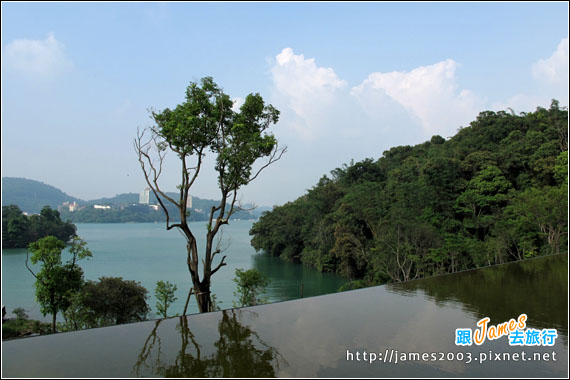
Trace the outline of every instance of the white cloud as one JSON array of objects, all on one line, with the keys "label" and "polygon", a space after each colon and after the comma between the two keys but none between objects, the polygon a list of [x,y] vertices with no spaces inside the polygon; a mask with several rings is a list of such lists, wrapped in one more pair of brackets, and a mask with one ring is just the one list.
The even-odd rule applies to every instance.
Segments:
[{"label": "white cloud", "polygon": [[347,137],[364,137],[374,133],[383,138],[395,134],[428,138],[433,134],[440,134],[446,137],[454,135],[458,127],[468,125],[484,107],[484,101],[466,89],[459,89],[455,75],[458,64],[450,59],[432,65],[419,67],[408,72],[398,71],[383,73],[378,72],[370,74],[360,85],[350,88],[345,80],[340,79],[332,68],[319,67],[313,58],[309,59],[302,54],[295,54],[291,48],[285,48],[277,55],[271,70],[276,96],[276,103],[292,112],[284,113],[284,121],[301,137],[307,139],[326,134],[335,134]]},{"label": "white cloud", "polygon": [[323,174],[352,160],[359,161],[368,157],[378,158],[386,150],[394,146],[420,143],[430,138],[432,134],[440,134],[446,137],[454,134],[458,126],[465,125],[475,117],[480,109],[473,105],[475,97],[469,91],[458,91],[455,79],[455,62],[451,61],[416,69],[409,73],[373,74],[359,86],[352,88],[330,68],[318,66],[314,59],[308,59],[289,48],[282,50],[271,63],[271,70],[274,92],[270,101],[281,111],[280,123],[275,130],[281,142],[290,147],[287,157],[288,166],[281,169],[280,180],[290,192],[302,194],[309,184],[314,184]]},{"label": "white cloud", "polygon": [[271,70],[277,97],[296,114],[297,120],[292,125],[303,137],[312,137],[315,133],[315,128],[319,127],[323,118],[334,103],[338,91],[346,86],[346,82],[338,77],[332,68],[317,67],[314,59],[305,59],[304,54],[296,55],[291,48],[285,48],[276,56],[276,60]]},{"label": "white cloud", "polygon": [[64,45],[56,39],[53,33],[49,33],[45,40],[31,40],[21,39],[15,40],[6,45],[4,49],[4,60],[8,67],[26,75],[36,78],[50,78],[67,68],[72,67],[71,61],[66,57]]},{"label": "white cloud", "polygon": [[537,105],[549,109],[552,99],[556,99],[560,101],[561,106],[568,106],[568,98],[569,46],[569,38],[563,38],[559,44],[555,52],[548,58],[539,60],[530,67],[534,80],[532,93],[519,93],[512,96],[505,102],[500,102],[493,104],[492,109],[497,110],[513,109],[516,113],[525,112],[535,112]]},{"label": "white cloud", "polygon": [[375,96],[389,97],[410,111],[414,117],[419,120],[426,134],[441,134],[446,137],[455,134],[458,127],[465,126],[474,119],[483,106],[483,101],[468,90],[460,90],[456,80],[455,74],[458,64],[454,61],[450,59],[432,65],[418,67],[408,72],[400,71],[385,73],[376,72],[371,74],[359,85],[352,88],[351,94],[359,99],[366,109],[376,106],[369,101]]},{"label": "white cloud", "polygon": [[533,75],[538,81],[542,81],[552,85],[563,85],[567,87],[568,83],[569,61],[569,39],[564,37],[559,44],[556,51],[548,59],[541,59],[532,66]]}]

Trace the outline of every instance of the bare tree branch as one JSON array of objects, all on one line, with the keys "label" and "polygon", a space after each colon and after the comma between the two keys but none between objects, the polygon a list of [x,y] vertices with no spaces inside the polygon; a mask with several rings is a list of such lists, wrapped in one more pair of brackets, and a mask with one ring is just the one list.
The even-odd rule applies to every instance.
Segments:
[{"label": "bare tree branch", "polygon": [[275,148],[268,161],[266,164],[261,167],[254,176],[249,179],[246,183],[246,185],[255,180],[262,171],[270,165],[279,160],[287,150],[286,146],[280,149],[278,148],[278,144],[277,142]]},{"label": "bare tree branch", "polygon": [[223,256],[220,262],[216,267],[216,268],[211,271],[211,275],[215,274],[221,267],[226,265],[225,260],[227,256]]},{"label": "bare tree branch", "polygon": [[[143,143],[144,134],[145,134],[147,130],[146,128],[141,132],[139,128],[137,131],[137,136],[134,142],[135,153],[136,152],[146,181],[149,187],[153,192],[165,214],[167,219],[167,229],[169,230],[175,227],[182,227],[178,224],[170,225],[170,216],[168,210],[162,201],[161,196],[166,199],[177,207],[179,207],[178,203],[164,193],[160,188],[158,184],[158,180],[162,170],[162,166],[165,155],[160,153],[157,140],[153,137],[148,141]],[[158,172],[151,158],[149,153],[151,141],[155,143],[158,151],[159,167]],[[153,174],[152,183],[151,182],[150,174],[147,170],[147,164]]]},{"label": "bare tree branch", "polygon": [[220,253],[224,252],[228,249],[231,244],[231,238],[227,240],[226,244],[222,247],[222,243],[224,239],[223,229],[221,229],[218,236],[216,244],[216,248],[212,255],[212,261],[216,255]]},{"label": "bare tree branch", "polygon": [[35,273],[32,270],[28,265],[28,261],[29,253],[27,250],[26,254],[26,258],[25,265],[28,270],[36,279],[37,280],[39,280]]},{"label": "bare tree branch", "polygon": [[251,207],[244,207],[241,202],[240,202],[236,208],[236,212],[240,211],[244,211],[249,212],[254,210],[258,208],[258,205],[254,203],[251,204]]}]

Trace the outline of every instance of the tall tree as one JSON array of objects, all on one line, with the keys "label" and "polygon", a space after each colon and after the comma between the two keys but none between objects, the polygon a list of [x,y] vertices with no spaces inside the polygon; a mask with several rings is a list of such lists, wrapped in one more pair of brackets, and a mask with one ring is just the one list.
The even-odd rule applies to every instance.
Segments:
[{"label": "tall tree", "polygon": [[[287,148],[279,148],[276,138],[265,130],[278,121],[279,111],[271,105],[265,105],[263,98],[258,94],[249,94],[238,112],[232,111],[233,101],[210,77],[205,77],[199,83],[191,82],[186,91],[186,100],[172,110],[167,108],[161,112],[152,112],[152,118],[156,125],[137,134],[134,145],[145,179],[166,215],[166,230],[178,228],[186,238],[187,264],[200,313],[211,311],[210,279],[225,263],[225,256],[214,266],[214,259],[221,251],[219,239],[217,244],[213,241],[223,225],[228,224],[231,216],[241,209],[237,199],[238,190],[251,182],[268,166],[281,158]],[[217,175],[220,194],[220,203],[209,210],[209,215],[204,253],[200,259],[196,238],[188,224],[188,194],[204,164],[204,157],[208,151],[215,155],[214,171]],[[181,164],[181,180],[178,199],[168,196],[158,183],[164,167],[164,160],[167,152],[175,153]],[[171,215],[166,204],[174,205],[178,215]],[[266,162],[254,168],[254,163],[261,158],[266,158]],[[204,272],[199,273],[200,261]],[[145,136],[145,132],[150,132],[150,136]]]},{"label": "tall tree", "polygon": [[[536,226],[536,232],[540,231],[540,233],[546,240],[551,249],[551,253],[560,253],[560,247],[566,243],[568,220],[568,195],[567,185],[559,187],[547,187],[540,189],[532,188],[520,194],[512,203],[509,209],[513,223],[532,225]],[[527,237],[519,233],[519,241]]]},{"label": "tall tree", "polygon": [[56,316],[59,311],[65,311],[70,304],[70,298],[74,292],[80,291],[83,284],[83,270],[77,265],[77,261],[92,256],[91,252],[86,248],[86,243],[80,239],[76,237],[73,242],[69,250],[72,258],[64,264],[61,257],[62,251],[65,247],[65,243],[51,235],[29,244],[29,250],[32,254],[30,261],[34,264],[41,263],[42,267],[40,271],[36,274],[28,265],[28,254],[26,258],[26,266],[36,279],[36,297],[41,306],[41,311],[44,315],[48,314],[52,314],[52,332],[56,333]]},{"label": "tall tree", "polygon": [[467,189],[456,199],[456,211],[464,216],[463,223],[466,229],[483,241],[489,230],[506,204],[508,199],[507,193],[511,189],[511,185],[502,174],[498,167],[490,165],[478,173],[467,185]]},{"label": "tall tree", "polygon": [[238,297],[238,303],[234,302],[234,307],[254,306],[265,301],[265,299],[260,298],[260,294],[264,292],[269,283],[269,279],[256,269],[244,270],[239,268],[235,270],[236,277],[232,280],[237,284],[237,289],[234,295]]},{"label": "tall tree", "polygon": [[168,281],[158,281],[155,290],[155,296],[157,300],[156,305],[158,314],[164,318],[167,318],[167,311],[171,304],[177,300],[175,293],[178,287]]}]

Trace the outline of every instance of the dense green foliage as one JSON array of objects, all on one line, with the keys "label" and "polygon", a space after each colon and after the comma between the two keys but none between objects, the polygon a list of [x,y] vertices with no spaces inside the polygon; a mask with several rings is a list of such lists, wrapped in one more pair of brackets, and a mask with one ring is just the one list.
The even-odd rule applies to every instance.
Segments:
[{"label": "dense green foliage", "polygon": [[256,269],[244,270],[239,268],[235,270],[236,277],[232,280],[237,284],[237,289],[234,295],[238,298],[237,302],[234,302],[234,307],[253,306],[266,301],[259,296],[265,291],[265,289],[269,283],[269,279]]},{"label": "dense green foliage", "polygon": [[264,214],[251,230],[253,246],[270,254],[301,262],[324,271],[340,273],[354,280],[352,286],[362,286],[407,280],[437,274],[453,272],[563,251],[567,251],[567,165],[568,113],[554,99],[550,109],[537,108],[536,112],[517,115],[504,112],[483,112],[467,127],[448,140],[436,135],[430,141],[414,146],[399,146],[386,151],[379,160],[368,159],[332,170],[330,178],[325,176],[304,196]]},{"label": "dense green foliage", "polygon": [[47,236],[53,236],[64,242],[70,241],[76,234],[76,227],[69,221],[63,222],[58,211],[52,209],[48,206],[44,207],[39,215],[33,215],[27,216],[22,213],[18,206],[12,205],[2,207],[2,248],[25,248],[29,244]]},{"label": "dense green foliage", "polygon": [[65,323],[60,324],[60,329],[68,331],[143,321],[147,318],[150,309],[147,303],[147,290],[137,282],[114,277],[101,277],[98,282],[92,281],[83,282],[81,289],[70,295],[70,304],[64,313]]},{"label": "dense green foliage", "polygon": [[80,200],[69,195],[54,187],[38,181],[22,178],[2,177],[2,206],[11,205],[17,205],[22,210],[28,213],[39,213],[43,207],[47,205],[55,209],[64,202],[80,202]]},{"label": "dense green foliage", "polygon": [[130,280],[124,280],[120,277],[101,277],[98,282],[88,281],[83,288],[83,304],[87,309],[91,311],[95,321],[92,325],[97,326],[103,326],[136,322],[145,320],[150,310],[146,302],[148,292],[140,283]]},{"label": "dense green foliage", "polygon": [[[28,249],[31,254],[30,261],[34,264],[41,264],[41,269],[36,274],[28,265],[28,256],[26,260],[26,266],[35,278],[36,298],[44,315],[51,314],[52,318],[51,330],[55,332],[58,327],[56,316],[61,311],[66,322],[59,324],[59,330],[70,331],[85,328],[127,323],[145,320],[150,310],[146,302],[147,298],[147,290],[136,281],[126,281],[121,278],[103,277],[97,282],[91,281],[84,282],[83,271],[76,262],[83,259],[93,257],[91,251],[86,247],[86,243],[76,236],[67,250],[70,257],[66,263],[62,262],[62,252],[66,247],[65,243],[52,236],[48,236],[28,245]],[[22,314],[24,309],[13,311]],[[18,319],[25,319],[20,315]]]},{"label": "dense green foliage", "polygon": [[[41,268],[39,272],[35,273],[28,267],[29,270],[36,279],[35,285],[36,291],[36,298],[41,307],[41,311],[44,316],[48,314],[52,314],[52,332],[56,332],[56,316],[58,312],[67,310],[71,302],[70,298],[73,293],[79,291],[83,284],[83,271],[76,262],[92,256],[91,252],[86,248],[86,243],[79,238],[75,238],[69,250],[71,257],[66,263],[62,262],[62,252],[65,247],[65,243],[52,236],[48,236],[28,245],[31,256],[30,261],[34,264],[41,263]],[[28,255],[26,258],[26,267],[27,265]]]},{"label": "dense green foliage", "polygon": [[167,317],[167,311],[171,304],[177,300],[175,293],[178,287],[168,281],[158,281],[155,290],[155,296],[157,300],[156,304],[157,310],[159,315],[165,318]]}]

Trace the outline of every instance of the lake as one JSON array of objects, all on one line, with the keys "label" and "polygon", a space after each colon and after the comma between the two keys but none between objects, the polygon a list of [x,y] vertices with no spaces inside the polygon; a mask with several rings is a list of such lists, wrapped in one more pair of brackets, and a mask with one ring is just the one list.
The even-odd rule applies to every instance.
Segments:
[{"label": "lake", "polygon": [[[547,378],[568,376],[568,255],[562,254],[436,277],[266,305],[72,332],[5,341],[2,345],[3,377],[42,377],[275,377],[400,377],[417,378],[422,377]],[[456,329],[475,329],[478,320],[489,316],[492,326],[516,318],[523,313],[528,316],[526,329],[556,329],[557,337],[552,346],[538,345],[511,346],[507,336],[485,341],[482,345],[456,346]]]},{"label": "lake", "polygon": [[[77,234],[87,242],[94,257],[79,262],[85,273],[85,278],[89,280],[97,280],[101,277],[121,277],[126,280],[134,280],[140,282],[149,292],[149,305],[153,311],[150,317],[154,319],[156,310],[154,292],[157,280],[169,281],[177,286],[177,300],[169,309],[169,315],[181,314],[191,282],[186,262],[185,238],[176,230],[167,231],[163,223],[132,223],[130,224],[77,224]],[[236,286],[233,280],[236,268],[248,269],[255,268],[268,277],[270,281],[265,297],[271,302],[300,298],[302,284],[304,297],[313,296],[335,292],[345,281],[342,277],[328,273],[321,273],[311,268],[298,264],[291,263],[268,255],[256,253],[250,244],[249,231],[253,222],[237,220],[223,227],[222,247],[227,248],[225,252],[227,265],[221,268],[212,278],[212,292],[216,295],[222,309],[232,308]],[[26,249],[4,249],[2,255],[2,302],[10,314],[15,307],[23,307],[31,318],[49,321],[49,316],[43,317],[35,300],[34,279],[25,267]],[[199,250],[205,246],[206,222],[191,222],[190,227],[198,240]],[[194,298],[191,298],[188,313],[198,313],[198,308]]]}]

